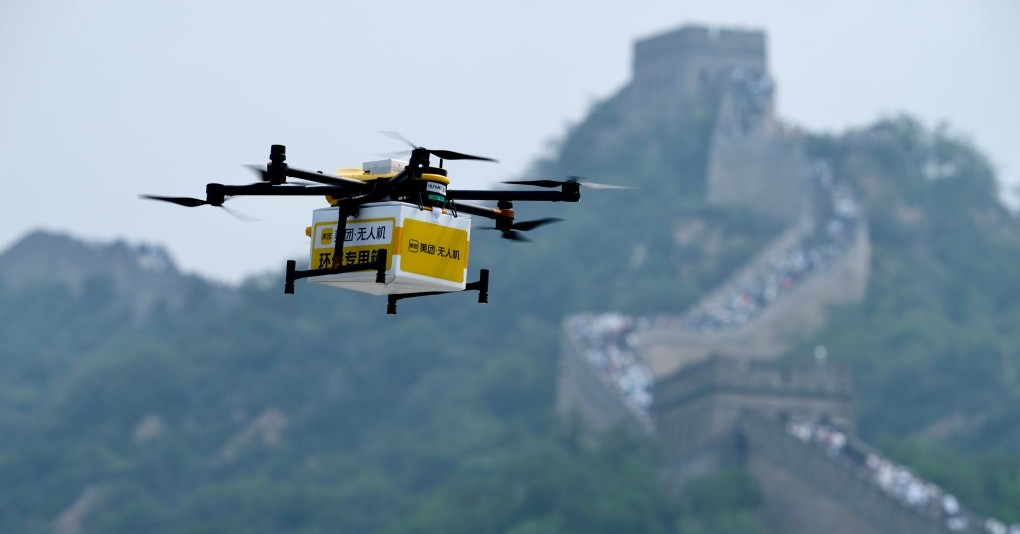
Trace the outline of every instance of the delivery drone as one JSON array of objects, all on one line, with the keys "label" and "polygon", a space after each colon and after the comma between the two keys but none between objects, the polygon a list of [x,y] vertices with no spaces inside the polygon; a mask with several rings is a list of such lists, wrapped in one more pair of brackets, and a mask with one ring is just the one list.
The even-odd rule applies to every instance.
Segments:
[{"label": "delivery drone", "polygon": [[[249,166],[262,177],[259,183],[244,185],[206,184],[206,199],[145,195],[141,198],[168,202],[186,207],[221,206],[228,198],[242,196],[324,196],[330,206],[312,211],[312,225],[305,230],[311,241],[308,270],[300,270],[294,260],[287,261],[285,294],[294,294],[294,281],[307,278],[311,282],[388,297],[387,314],[395,314],[398,300],[462,291],[478,291],[478,303],[488,303],[489,271],[483,268],[477,281],[467,282],[471,216],[492,219],[504,238],[516,241],[530,241],[522,233],[562,219],[552,218],[516,222],[513,201],[579,202],[581,186],[603,189],[615,189],[624,187],[582,181],[578,176],[563,180],[524,180],[504,183],[552,190],[452,190],[443,161],[458,160],[497,161],[448,150],[429,149],[416,145],[395,132],[382,132],[411,146],[409,161],[390,159],[366,162],[360,169],[341,169],[334,176],[288,166],[285,145],[272,145],[267,166]],[[495,201],[495,207],[471,204],[464,201]],[[432,156],[438,158],[438,167],[432,166]]]}]

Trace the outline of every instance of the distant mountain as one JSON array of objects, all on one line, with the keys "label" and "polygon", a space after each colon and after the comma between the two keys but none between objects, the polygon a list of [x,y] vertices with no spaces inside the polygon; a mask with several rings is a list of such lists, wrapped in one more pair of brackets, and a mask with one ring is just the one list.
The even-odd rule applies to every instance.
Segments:
[{"label": "distant mountain", "polygon": [[[398,317],[387,316],[381,299],[309,285],[292,296],[254,282],[228,289],[180,273],[159,247],[85,243],[71,237],[35,232],[0,256],[0,480],[0,532],[77,534],[150,532],[157,533],[397,532],[405,522],[459,521],[457,514],[431,519],[412,512],[441,487],[444,495],[461,492],[476,479],[471,466],[483,465],[494,490],[531,493],[515,507],[523,510],[534,502],[570,501],[576,521],[594,521],[618,511],[597,504],[624,495],[652,503],[658,493],[651,464],[637,445],[616,444],[633,459],[619,464],[613,454],[571,455],[572,438],[559,436],[551,413],[558,326],[503,306],[480,306],[466,296],[445,296],[407,304]],[[538,467],[557,481],[555,488],[520,489],[519,473]],[[597,471],[592,462],[628,481],[602,488],[582,482]],[[661,522],[637,507],[627,513],[638,524]],[[498,520],[509,527],[523,520],[520,511]],[[31,272],[30,265],[55,265],[53,272]],[[222,299],[233,304],[224,314]]]},{"label": "distant mountain", "polygon": [[133,245],[120,241],[109,243],[92,243],[79,240],[65,234],[34,230],[0,255],[0,280],[11,292],[24,291],[40,285],[56,285],[66,288],[72,295],[80,296],[89,284],[106,283],[114,296],[130,309],[134,320],[142,320],[148,317],[158,305],[172,311],[181,310],[187,298],[200,293],[221,309],[226,310],[237,303],[236,290],[179,271],[169,252],[163,247],[146,244]]}]

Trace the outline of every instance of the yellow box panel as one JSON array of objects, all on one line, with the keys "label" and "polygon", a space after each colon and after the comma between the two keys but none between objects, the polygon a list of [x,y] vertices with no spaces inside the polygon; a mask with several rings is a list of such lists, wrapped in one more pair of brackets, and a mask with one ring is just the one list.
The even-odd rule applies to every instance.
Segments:
[{"label": "yellow box panel", "polygon": [[403,271],[459,283],[464,282],[468,256],[468,232],[464,230],[412,219],[405,219],[398,254],[402,255],[401,266]]}]

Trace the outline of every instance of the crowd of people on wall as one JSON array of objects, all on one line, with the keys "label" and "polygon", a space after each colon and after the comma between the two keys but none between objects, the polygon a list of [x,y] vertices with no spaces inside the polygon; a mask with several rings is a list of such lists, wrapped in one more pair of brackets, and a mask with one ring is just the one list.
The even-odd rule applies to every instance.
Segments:
[{"label": "crowd of people on wall", "polygon": [[752,71],[737,68],[730,71],[729,81],[732,98],[734,121],[731,130],[726,132],[731,135],[738,134],[745,135],[754,130],[756,126],[760,129],[764,120],[771,115],[771,106],[775,85],[768,73]]},{"label": "crowd of people on wall", "polygon": [[[682,319],[685,328],[701,331],[710,331],[732,329],[741,326],[788,293],[812,274],[826,268],[849,249],[860,220],[860,210],[847,187],[819,177],[816,182],[828,198],[820,211],[819,220],[813,230],[799,240],[796,244],[772,258],[762,270],[746,277],[728,292]],[[829,174],[815,173],[823,177]]]},{"label": "crowd of people on wall", "polygon": [[580,345],[580,349],[586,360],[610,387],[618,392],[625,402],[644,414],[652,404],[654,380],[651,371],[642,361],[632,343],[632,336],[639,324],[631,317],[617,313],[604,313],[602,314],[581,314],[572,316],[567,319],[566,325]]},{"label": "crowd of people on wall", "polygon": [[1020,534],[1020,524],[1008,525],[996,518],[987,518],[981,521],[963,510],[957,498],[933,483],[923,480],[908,469],[874,452],[853,444],[842,430],[825,421],[787,421],[786,432],[804,442],[819,447],[831,458],[840,460],[862,471],[868,480],[875,484],[885,493],[903,504],[945,524],[951,531],[977,533],[982,531],[988,534]]}]

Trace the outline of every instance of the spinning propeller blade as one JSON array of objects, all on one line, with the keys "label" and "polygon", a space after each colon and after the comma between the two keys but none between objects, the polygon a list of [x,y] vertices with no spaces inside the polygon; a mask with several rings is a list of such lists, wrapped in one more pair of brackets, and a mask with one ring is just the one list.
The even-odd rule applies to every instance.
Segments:
[{"label": "spinning propeller blade", "polygon": [[252,222],[261,221],[258,218],[228,207],[223,205],[217,207],[219,207],[236,219],[245,222]]},{"label": "spinning propeller blade", "polygon": [[379,131],[379,133],[408,145],[413,149],[418,147],[415,144],[405,137],[398,132],[394,131]]},{"label": "spinning propeller blade", "polygon": [[262,182],[269,182],[269,176],[266,170],[264,165],[247,164],[243,166],[247,168],[253,172],[257,174]]}]

